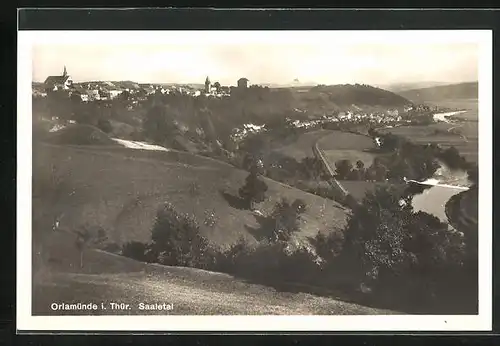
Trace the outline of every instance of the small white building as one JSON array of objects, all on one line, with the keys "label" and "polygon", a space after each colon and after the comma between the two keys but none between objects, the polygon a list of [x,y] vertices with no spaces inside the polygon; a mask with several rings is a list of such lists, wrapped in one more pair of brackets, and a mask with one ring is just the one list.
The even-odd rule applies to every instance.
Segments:
[{"label": "small white building", "polygon": [[123,90],[109,90],[109,95],[110,99],[114,99],[115,98],[123,92]]}]

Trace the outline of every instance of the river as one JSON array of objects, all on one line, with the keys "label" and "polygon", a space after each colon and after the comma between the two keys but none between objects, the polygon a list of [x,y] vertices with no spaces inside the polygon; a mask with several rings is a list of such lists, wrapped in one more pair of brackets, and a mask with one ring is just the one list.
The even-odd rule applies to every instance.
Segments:
[{"label": "river", "polygon": [[[425,181],[421,182],[410,180],[409,182],[432,186],[423,193],[413,196],[413,206],[416,211],[423,211],[434,215],[443,221],[448,223],[448,219],[445,212],[445,207],[448,200],[453,196],[463,191],[468,189],[471,184],[468,180],[467,173],[461,170],[453,171],[442,165],[433,177]],[[454,112],[437,113],[433,115],[435,122],[441,122],[452,123],[448,117],[465,112],[466,111],[452,111]]]},{"label": "river", "polygon": [[448,219],[445,212],[445,206],[448,200],[454,195],[468,189],[471,184],[468,180],[467,173],[464,171],[452,171],[443,166],[438,170],[433,178],[420,182],[409,180],[409,182],[432,186],[422,193],[414,196],[412,205],[416,211],[421,211],[429,213],[439,218],[440,220],[448,223]]},{"label": "river", "polygon": [[445,122],[450,123],[448,117],[466,112],[466,110],[462,110],[460,111],[456,111],[441,113],[436,113],[433,115],[434,121],[439,122]]}]

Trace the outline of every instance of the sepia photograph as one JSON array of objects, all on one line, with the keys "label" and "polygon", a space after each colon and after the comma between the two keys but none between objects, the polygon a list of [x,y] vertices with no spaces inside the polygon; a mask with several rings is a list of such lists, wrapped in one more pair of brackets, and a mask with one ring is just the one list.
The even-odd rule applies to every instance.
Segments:
[{"label": "sepia photograph", "polygon": [[491,31],[380,31],[19,31],[18,140],[18,321],[33,329],[198,330],[202,329],[263,330],[274,328],[293,330],[480,329],[491,327],[491,120]]}]

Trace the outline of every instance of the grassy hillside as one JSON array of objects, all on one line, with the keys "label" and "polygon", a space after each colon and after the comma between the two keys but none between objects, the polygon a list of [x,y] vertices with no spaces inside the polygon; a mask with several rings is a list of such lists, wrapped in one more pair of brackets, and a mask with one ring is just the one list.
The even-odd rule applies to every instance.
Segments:
[{"label": "grassy hillside", "polygon": [[[372,308],[339,300],[339,296],[334,292],[320,291],[323,297],[302,293],[303,288],[290,284],[283,285],[273,288],[247,282],[229,275],[191,268],[171,267],[143,263],[97,250],[90,250],[85,253],[86,265],[82,270],[78,265],[78,254],[74,251],[65,258],[65,263],[73,264],[62,268],[56,264],[52,263],[37,272],[34,280],[33,315],[76,314],[71,311],[52,311],[49,307],[53,301],[76,302],[103,302],[108,309],[96,312],[100,314],[133,315],[163,314],[174,315],[254,315],[258,314],[273,315],[322,315],[333,314],[337,315],[350,314],[395,314],[391,311]],[[172,311],[150,311],[138,310],[141,302],[151,303],[158,302],[174,305]],[[130,304],[130,310],[118,311],[110,309],[109,302],[121,302]],[[88,311],[79,314],[89,314]]]},{"label": "grassy hillside", "polygon": [[427,88],[415,89],[403,91],[398,94],[416,103],[430,103],[450,99],[478,99],[478,82],[469,82],[467,83],[463,83],[447,85],[438,86]]},{"label": "grassy hillside", "polygon": [[405,98],[392,92],[368,85],[355,84],[355,85],[348,84],[346,85],[317,86],[311,89],[307,94],[320,96],[325,100],[338,106],[343,109],[348,108],[349,110],[352,104],[362,108],[365,106],[378,106],[392,108],[402,107],[410,102]]},{"label": "grassy hillside", "polygon": [[105,145],[116,146],[117,144],[106,134],[99,129],[93,126],[77,124],[71,124],[60,130],[51,134],[44,139],[51,144],[65,145],[67,144],[74,145]]},{"label": "grassy hillside", "polygon": [[[248,173],[216,161],[183,153],[151,152],[121,148],[95,147],[66,147],[41,144],[34,147],[33,158],[33,183],[35,192],[54,168],[69,186],[67,194],[63,194],[53,205],[34,208],[34,219],[49,207],[51,212],[64,215],[60,222],[62,227],[72,228],[87,223],[103,226],[112,241],[119,243],[132,240],[149,241],[150,232],[158,207],[165,202],[171,202],[179,211],[193,213],[203,225],[206,211],[214,211],[219,220],[215,227],[202,226],[202,230],[211,241],[221,246],[232,243],[242,236],[251,241],[255,238],[245,226],[257,227],[255,217],[248,210],[240,210],[234,197]],[[291,199],[302,198],[307,204],[308,212],[305,216],[301,232],[296,237],[303,239],[333,225],[343,227],[346,215],[344,209],[336,203],[267,179],[269,199],[258,207],[264,211],[269,210],[282,196]]]},{"label": "grassy hillside", "polygon": [[[125,302],[133,305],[128,314],[145,314],[137,309],[139,302],[161,301],[174,304],[175,308],[172,314],[374,314],[390,312],[344,302],[352,299],[342,294],[311,287],[300,287],[294,284],[282,283],[265,287],[238,279],[228,275],[187,268],[167,267],[142,263],[95,249],[87,249],[84,253],[84,268],[79,267],[79,254],[75,247],[75,236],[70,232],[82,225],[104,227],[110,243],[120,244],[129,240],[148,241],[158,207],[165,201],[173,203],[178,210],[195,214],[200,222],[202,231],[211,242],[222,247],[236,241],[241,235],[251,242],[258,238],[251,231],[257,224],[255,216],[247,210],[240,210],[228,195],[224,197],[221,191],[235,195],[238,187],[242,185],[247,173],[215,160],[177,151],[163,152],[94,145],[78,146],[37,143],[33,150],[33,273],[34,287],[33,310],[35,314],[54,314],[48,307],[54,301],[74,301]],[[307,211],[296,239],[305,242],[319,230],[326,231],[339,230],[346,222],[346,210],[334,202],[267,179],[269,199],[257,207],[266,212],[282,197],[303,199],[307,205]],[[42,184],[53,178],[61,182],[57,195],[48,203]],[[214,210],[218,220],[214,228],[202,224],[206,210]],[[54,216],[61,216],[60,227],[65,231],[52,231]],[[197,185],[197,193],[191,193],[192,186]],[[307,291],[324,297],[300,293]],[[109,309],[104,314],[118,313]]]}]

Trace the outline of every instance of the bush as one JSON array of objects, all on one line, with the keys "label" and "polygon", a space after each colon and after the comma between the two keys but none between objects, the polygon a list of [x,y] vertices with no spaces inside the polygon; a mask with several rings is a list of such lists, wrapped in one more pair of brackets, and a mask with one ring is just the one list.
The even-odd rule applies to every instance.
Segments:
[{"label": "bush", "polygon": [[310,283],[317,277],[319,266],[315,263],[316,257],[305,248],[301,247],[292,251],[286,242],[279,241],[275,242],[263,241],[259,242],[256,246],[249,246],[242,237],[238,242],[234,244],[227,250],[219,254],[217,270],[227,272],[237,276],[255,280],[264,283],[291,282],[306,282]]},{"label": "bush", "polygon": [[167,203],[164,207],[159,210],[152,231],[152,242],[149,256],[156,258],[158,263],[168,265],[194,267],[202,268],[206,267],[208,259],[206,253],[209,248],[209,243],[207,239],[200,234],[199,226],[195,218],[189,215],[177,212],[171,204]]},{"label": "bush", "polygon": [[205,210],[204,215],[205,213],[204,225],[214,228],[217,223],[219,219],[218,218],[215,212],[215,210]]},{"label": "bush", "polygon": [[268,187],[263,180],[259,179],[259,175],[255,172],[251,172],[246,179],[245,185],[239,189],[239,195],[247,204],[249,209],[253,209],[254,203],[258,203],[265,200],[265,194],[268,189]]},{"label": "bush", "polygon": [[300,224],[301,214],[305,212],[306,208],[305,202],[299,199],[295,200],[291,205],[287,199],[282,199],[280,202],[276,203],[270,215],[266,218],[266,222],[261,225],[267,235],[267,239],[273,242],[280,241],[287,242],[291,239],[292,234],[300,230]]},{"label": "bush", "polygon": [[470,165],[473,167],[470,167],[467,171],[467,173],[469,181],[475,185],[478,185],[478,165],[476,164],[474,165]]},{"label": "bush", "polygon": [[76,236],[75,241],[75,245],[80,254],[80,267],[83,268],[84,264],[84,249],[91,247],[97,247],[102,245],[108,238],[104,229],[99,226],[94,226],[85,224],[79,226],[74,232]]},{"label": "bush", "polygon": [[336,172],[338,179],[346,179],[349,174],[353,169],[352,163],[348,160],[344,159],[336,162],[335,163]]},{"label": "bush", "polygon": [[125,243],[122,247],[121,255],[140,261],[146,261],[146,256],[147,244],[145,244],[141,242],[135,241],[130,241],[132,242]]},{"label": "bush", "polygon": [[411,205],[411,196],[407,195],[405,189],[388,186],[382,186],[367,194],[362,205],[355,209],[349,219],[345,232],[345,242],[342,250],[343,260],[352,263],[360,282],[369,283],[376,293],[403,294],[405,299],[429,299],[446,291],[441,288],[454,289],[447,283],[451,282],[449,273],[459,273],[464,259],[464,243],[459,234],[448,230],[448,225],[430,214],[421,212],[415,213]]},{"label": "bush", "polygon": [[342,232],[331,232],[327,234],[318,232],[314,239],[313,238],[312,243],[316,251],[316,253],[321,259],[321,260],[326,262],[331,261],[339,255],[343,247],[344,239]]},{"label": "bush", "polygon": [[113,129],[110,121],[106,119],[99,119],[97,123],[97,127],[102,131],[105,133],[109,134]]},{"label": "bush", "polygon": [[105,251],[116,254],[121,254],[122,252],[122,247],[118,244],[114,242],[108,242],[108,243],[104,245],[102,249]]},{"label": "bush", "polygon": [[467,163],[465,159],[461,156],[459,152],[455,147],[452,146],[442,151],[438,154],[438,158],[442,160],[450,169],[467,169]]}]

